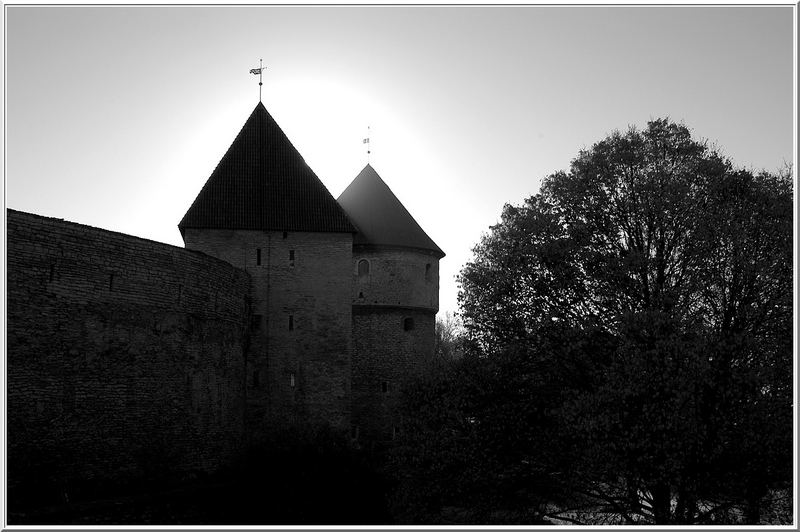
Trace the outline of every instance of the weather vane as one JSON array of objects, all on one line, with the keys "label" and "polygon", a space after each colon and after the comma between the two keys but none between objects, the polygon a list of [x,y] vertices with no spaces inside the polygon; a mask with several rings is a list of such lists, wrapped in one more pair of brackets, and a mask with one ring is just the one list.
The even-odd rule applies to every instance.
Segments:
[{"label": "weather vane", "polygon": [[263,84],[262,81],[262,74],[263,70],[267,67],[262,67],[262,59],[259,60],[260,65],[259,68],[256,68],[250,69],[250,73],[255,75],[259,75],[259,101],[261,101],[261,88]]},{"label": "weather vane", "polygon": [[363,139],[362,143],[367,145],[367,162],[369,165],[370,153],[371,153],[370,148],[370,126],[368,126],[368,133],[367,137]]}]

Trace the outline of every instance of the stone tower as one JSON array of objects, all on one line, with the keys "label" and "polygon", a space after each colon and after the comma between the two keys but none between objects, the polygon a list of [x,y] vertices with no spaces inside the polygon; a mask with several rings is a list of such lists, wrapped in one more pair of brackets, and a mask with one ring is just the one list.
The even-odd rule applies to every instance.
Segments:
[{"label": "stone tower", "polygon": [[358,230],[354,238],[351,271],[352,279],[352,318],[353,336],[352,403],[353,432],[368,440],[386,440],[394,437],[401,421],[396,412],[398,392],[403,382],[424,367],[426,358],[433,356],[435,315],[438,310],[439,261],[445,254],[428,236],[371,166],[367,165],[337,200]]},{"label": "stone tower", "polygon": [[[291,143],[260,101],[179,224],[186,247],[221,259],[248,272],[251,279],[251,304],[250,342],[246,354],[247,419],[251,427],[271,426],[262,422],[267,418],[328,423],[347,431],[350,425],[350,394],[352,253],[354,228],[341,208]],[[208,298],[216,297],[214,286],[208,286]]]}]

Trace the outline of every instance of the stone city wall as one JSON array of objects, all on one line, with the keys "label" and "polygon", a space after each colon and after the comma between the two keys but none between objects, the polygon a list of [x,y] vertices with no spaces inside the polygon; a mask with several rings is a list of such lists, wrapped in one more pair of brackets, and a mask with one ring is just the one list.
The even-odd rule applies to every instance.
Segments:
[{"label": "stone city wall", "polygon": [[7,209],[7,324],[8,470],[10,487],[38,481],[41,486],[59,484],[67,490],[70,482],[212,471],[234,457],[242,444],[245,391],[245,353],[248,340],[250,279],[248,273],[202,253],[65,221]]}]

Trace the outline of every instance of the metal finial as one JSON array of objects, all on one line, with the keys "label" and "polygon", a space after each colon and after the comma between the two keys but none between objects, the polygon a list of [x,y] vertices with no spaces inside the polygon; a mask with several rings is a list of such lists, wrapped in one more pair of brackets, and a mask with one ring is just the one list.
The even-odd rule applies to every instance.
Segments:
[{"label": "metal finial", "polygon": [[267,67],[263,67],[262,59],[259,60],[260,65],[259,68],[250,69],[250,73],[255,75],[255,74],[259,75],[259,102],[262,98],[262,72]]},{"label": "metal finial", "polygon": [[362,143],[367,145],[367,163],[369,164],[371,150],[370,152],[370,126],[368,126],[368,133],[367,137],[363,139]]}]

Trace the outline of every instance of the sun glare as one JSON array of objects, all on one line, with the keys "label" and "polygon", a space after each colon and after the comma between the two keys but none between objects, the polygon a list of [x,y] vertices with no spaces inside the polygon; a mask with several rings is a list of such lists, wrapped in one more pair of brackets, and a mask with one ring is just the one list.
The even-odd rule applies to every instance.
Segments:
[{"label": "sun glare", "polygon": [[363,142],[369,135],[372,161],[382,156],[375,153],[376,149],[387,149],[387,156],[394,146],[400,146],[405,128],[402,117],[393,111],[387,104],[339,80],[304,78],[294,78],[275,82],[265,94],[265,105],[306,161],[322,180],[334,196],[338,196],[367,162],[367,145]]}]

